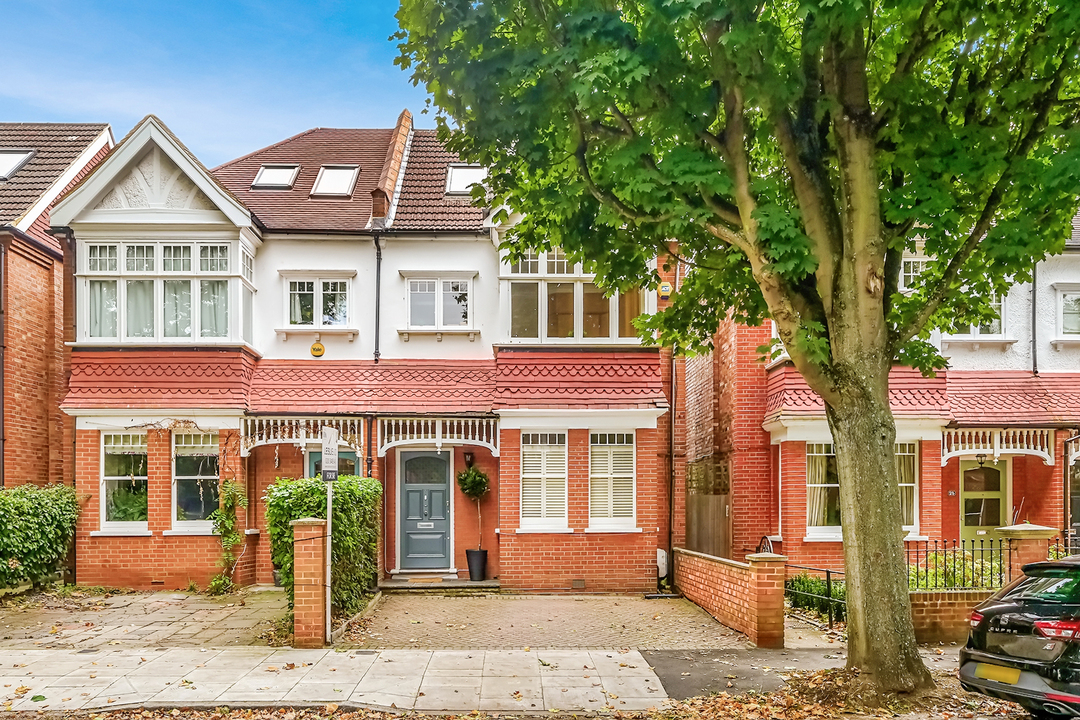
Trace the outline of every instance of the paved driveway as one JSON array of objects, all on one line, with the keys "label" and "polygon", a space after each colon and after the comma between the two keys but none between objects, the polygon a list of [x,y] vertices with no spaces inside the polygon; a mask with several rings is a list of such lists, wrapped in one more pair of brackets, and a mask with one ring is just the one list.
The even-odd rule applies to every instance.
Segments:
[{"label": "paved driveway", "polygon": [[363,629],[350,633],[351,645],[362,648],[495,649],[549,648],[606,649],[722,649],[747,647],[746,638],[715,621],[710,615],[684,599],[645,600],[639,596],[514,596],[501,595],[456,597],[417,595],[386,595],[371,615],[363,621]]},{"label": "paved driveway", "polygon": [[10,600],[0,608],[0,650],[16,648],[53,648],[76,649],[115,647],[121,648],[223,646],[265,644],[256,637],[271,621],[281,617],[287,610],[286,595],[279,589],[266,589],[217,598],[185,593],[167,592],[59,599],[40,595],[39,601],[29,606],[22,606]]}]

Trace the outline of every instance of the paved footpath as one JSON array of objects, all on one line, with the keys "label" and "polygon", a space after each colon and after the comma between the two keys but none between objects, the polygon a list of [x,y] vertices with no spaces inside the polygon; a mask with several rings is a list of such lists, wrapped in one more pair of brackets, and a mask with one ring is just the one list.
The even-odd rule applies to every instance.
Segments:
[{"label": "paved footpath", "polygon": [[662,706],[668,697],[655,672],[637,650],[381,650],[311,650],[236,647],[223,649],[173,648],[53,650],[4,648],[0,653],[0,709],[16,711],[138,707],[205,707],[279,704],[306,705],[333,703],[343,707],[414,710],[515,712],[640,710]]}]

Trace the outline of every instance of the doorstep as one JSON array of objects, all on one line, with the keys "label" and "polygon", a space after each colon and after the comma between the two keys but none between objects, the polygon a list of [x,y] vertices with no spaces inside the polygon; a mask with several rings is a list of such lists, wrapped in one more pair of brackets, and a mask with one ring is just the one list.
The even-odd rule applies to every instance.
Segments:
[{"label": "doorstep", "polygon": [[390,579],[381,580],[378,585],[379,590],[385,593],[396,594],[451,594],[455,595],[470,594],[484,594],[497,593],[501,590],[499,580],[474,581],[459,579],[453,576],[434,574],[406,575],[400,574],[394,576]]}]

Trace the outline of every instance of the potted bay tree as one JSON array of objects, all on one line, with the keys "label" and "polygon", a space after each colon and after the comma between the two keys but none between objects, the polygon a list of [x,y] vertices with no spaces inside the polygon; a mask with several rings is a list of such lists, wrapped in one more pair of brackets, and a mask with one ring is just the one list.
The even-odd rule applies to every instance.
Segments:
[{"label": "potted bay tree", "polygon": [[482,522],[480,500],[490,489],[489,477],[481,470],[473,465],[470,453],[466,453],[466,469],[457,474],[457,485],[465,496],[475,501],[477,508],[478,532],[478,549],[466,549],[470,581],[482,581],[486,579],[486,565],[487,551],[482,548]]}]

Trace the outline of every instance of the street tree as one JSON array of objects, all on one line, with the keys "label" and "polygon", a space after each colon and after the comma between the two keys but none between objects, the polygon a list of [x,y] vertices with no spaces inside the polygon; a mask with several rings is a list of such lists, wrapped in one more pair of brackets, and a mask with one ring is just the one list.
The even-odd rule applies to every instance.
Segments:
[{"label": "street tree", "polygon": [[[754,325],[770,317],[795,367],[824,401],[837,459],[847,585],[849,660],[876,689],[908,692],[932,683],[917,651],[911,619],[894,453],[895,427],[888,400],[889,369],[899,362],[931,372],[946,365],[929,340],[932,330],[954,331],[993,320],[993,299],[1031,276],[1034,262],[1062,249],[1080,192],[1080,145],[1078,141],[1080,4],[1072,0],[401,0],[400,62],[430,93],[440,129],[451,150],[491,170],[477,198],[524,214],[509,236],[510,252],[558,246],[596,272],[598,283],[615,290],[660,281],[650,261],[681,262],[687,270],[673,304],[644,323],[660,342],[691,351],[706,347],[724,317]],[[911,287],[900,290],[898,280],[905,251],[930,259]]]}]

